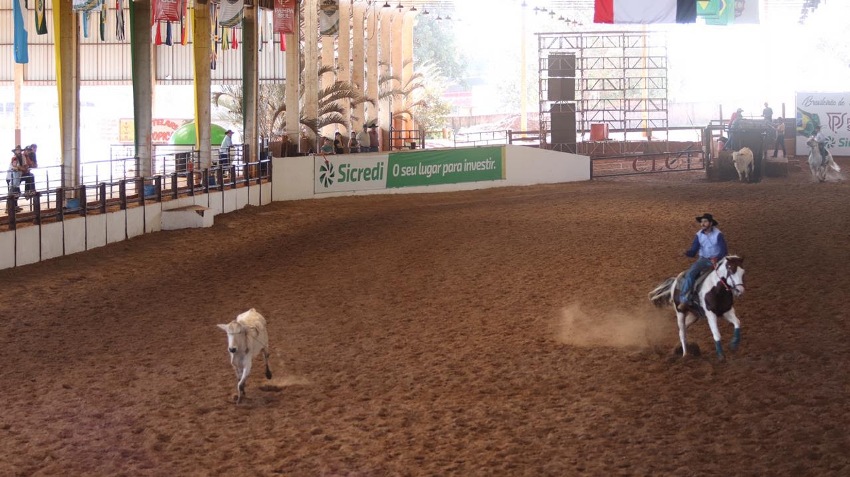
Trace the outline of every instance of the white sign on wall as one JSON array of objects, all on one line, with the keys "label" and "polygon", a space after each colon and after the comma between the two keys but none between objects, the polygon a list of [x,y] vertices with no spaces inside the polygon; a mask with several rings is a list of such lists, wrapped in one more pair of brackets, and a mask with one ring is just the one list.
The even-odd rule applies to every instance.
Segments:
[{"label": "white sign on wall", "polygon": [[808,155],[809,149],[806,143],[806,139],[814,134],[815,126],[821,126],[823,134],[827,136],[830,152],[836,156],[850,156],[850,93],[828,93],[798,92],[796,96],[796,146],[795,154],[800,155]]}]

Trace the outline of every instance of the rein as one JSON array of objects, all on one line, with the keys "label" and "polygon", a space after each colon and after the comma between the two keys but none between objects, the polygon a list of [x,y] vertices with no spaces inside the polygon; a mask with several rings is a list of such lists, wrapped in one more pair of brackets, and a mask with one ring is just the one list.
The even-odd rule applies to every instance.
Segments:
[{"label": "rein", "polygon": [[[722,284],[727,291],[732,292],[742,286],[742,284],[735,284],[730,275],[728,275],[725,277],[720,275],[718,271],[720,267],[721,262],[724,263],[724,267],[725,269],[726,258],[718,262],[717,263],[714,268],[714,271],[718,278],[720,283]],[[727,280],[732,281],[731,285]]]}]

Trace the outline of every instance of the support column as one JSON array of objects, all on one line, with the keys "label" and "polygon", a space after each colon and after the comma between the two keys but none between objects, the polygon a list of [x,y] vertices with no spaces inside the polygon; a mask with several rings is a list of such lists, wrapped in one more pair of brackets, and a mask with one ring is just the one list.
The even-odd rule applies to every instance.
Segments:
[{"label": "support column", "polygon": [[14,145],[21,145],[22,140],[21,133],[21,113],[23,105],[21,98],[21,91],[23,83],[24,71],[24,65],[16,63],[14,66],[15,69],[14,74],[14,102],[15,106],[14,121]]},{"label": "support column", "polygon": [[[300,122],[301,110],[300,103],[301,81],[300,55],[301,51],[300,46],[301,31],[299,27],[301,19],[301,9],[296,5],[294,22],[295,27],[293,33],[284,35],[287,47],[285,54],[285,70],[286,74],[285,81],[285,94],[286,110],[285,115],[286,133],[293,144],[300,144],[300,136],[301,126]],[[306,151],[299,151],[306,154]]]},{"label": "support column", "polygon": [[[337,81],[350,82],[351,78],[351,3],[343,1],[339,3],[339,25],[338,42]],[[339,126],[340,131],[344,136],[348,136],[351,131],[351,109],[350,100],[346,98],[341,101],[344,112],[345,124]],[[348,146],[345,143],[343,147]]]},{"label": "support column", "polygon": [[[407,78],[405,77],[404,52],[403,29],[405,13],[399,12],[392,15],[392,41],[391,53],[392,69],[393,73],[398,79],[396,83],[398,90],[403,91],[407,86]],[[393,99],[392,112],[392,124],[391,131],[396,131],[395,137],[398,138],[402,137],[401,131],[405,129],[405,120],[397,113],[404,111],[408,98],[402,95]],[[403,147],[404,143],[403,139],[395,139],[391,145],[391,149],[399,149]]]},{"label": "support column", "polygon": [[[303,0],[304,30],[304,70],[303,74],[304,94],[304,118],[308,121],[316,121],[318,117],[318,64],[319,60],[318,49],[318,0]],[[308,135],[312,141],[314,150],[317,150],[316,139],[316,134],[308,130]]]},{"label": "support column", "polygon": [[368,110],[364,114],[365,121],[377,121],[378,117],[379,104],[379,59],[378,46],[380,41],[378,16],[374,7],[367,9],[366,16],[366,94],[375,101],[374,105],[367,105]]},{"label": "support column", "polygon": [[[334,46],[335,46],[335,36],[321,35],[321,44],[320,59],[322,68],[329,70],[323,74],[318,79],[318,92],[333,85],[336,80],[336,66]],[[332,124],[320,128],[320,136],[333,138],[334,131],[337,126]],[[316,148],[320,148],[323,144],[319,141]]]},{"label": "support column", "polygon": [[53,6],[53,23],[54,27],[56,75],[57,81],[60,137],[61,145],[62,183],[63,187],[73,187],[80,184],[79,129],[80,124],[79,103],[79,46],[78,23],[77,17],[72,10],[71,2],[55,2]]},{"label": "support column", "polygon": [[258,95],[258,56],[257,7],[245,5],[242,26],[243,93],[243,144],[248,145],[247,154],[243,155],[243,162],[254,162],[259,159],[258,148],[258,127],[257,123]]},{"label": "support column", "polygon": [[[380,56],[379,76],[384,79],[382,87],[385,89],[393,89],[397,88],[397,82],[390,79],[394,74],[393,68],[392,53],[393,47],[392,42],[393,8],[382,8],[380,18],[380,30],[379,34],[380,50],[379,54]],[[378,123],[380,127],[380,150],[391,150],[391,145],[389,139],[391,133],[392,123],[392,111],[395,100],[392,95],[388,95],[387,98],[379,102],[378,115]]]},{"label": "support column", "polygon": [[[413,31],[417,12],[408,12],[403,16],[401,49],[402,51],[402,65],[403,63],[402,78],[403,83],[407,87],[414,74],[413,51]],[[409,130],[413,130],[415,125],[412,117],[405,115],[402,119],[402,129]],[[413,98],[409,98],[406,102],[408,104],[412,103]]]},{"label": "support column", "polygon": [[[361,92],[366,92],[366,85],[364,81],[365,61],[365,54],[364,20],[367,6],[360,3],[353,4],[353,22],[352,35],[353,39],[352,52],[351,79],[352,84],[361,90]],[[352,134],[360,132],[365,121],[364,110],[364,103],[358,103],[352,112]]]},{"label": "support column", "polygon": [[152,108],[153,86],[155,79],[153,75],[153,51],[150,22],[151,14],[151,0],[137,0],[129,3],[131,31],[130,37],[132,82],[134,114],[134,135],[136,170],[141,177],[152,177]]},{"label": "support column", "polygon": [[211,76],[210,61],[212,51],[211,44],[211,34],[210,5],[196,2],[195,8],[190,10],[192,16],[194,89],[195,123],[196,141],[195,148],[199,151],[200,159],[200,170],[211,168]]}]

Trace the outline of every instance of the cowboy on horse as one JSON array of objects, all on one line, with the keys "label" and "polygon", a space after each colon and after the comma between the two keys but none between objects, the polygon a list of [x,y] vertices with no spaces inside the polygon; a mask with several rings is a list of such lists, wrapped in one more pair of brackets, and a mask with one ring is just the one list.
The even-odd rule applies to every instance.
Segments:
[{"label": "cowboy on horse", "polygon": [[700,229],[696,234],[690,248],[684,254],[689,257],[698,256],[697,260],[692,264],[685,274],[679,298],[679,303],[677,310],[685,313],[694,303],[691,297],[694,285],[698,277],[704,272],[714,269],[717,262],[727,255],[727,247],[725,239],[722,233],[717,227],[718,223],[711,214],[707,213],[695,218],[700,225]]}]

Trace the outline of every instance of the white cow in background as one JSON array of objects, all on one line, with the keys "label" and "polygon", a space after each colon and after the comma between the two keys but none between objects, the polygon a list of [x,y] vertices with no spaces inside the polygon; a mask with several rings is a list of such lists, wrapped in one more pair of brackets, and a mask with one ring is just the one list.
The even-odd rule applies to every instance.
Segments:
[{"label": "white cow in background", "polygon": [[732,158],[736,171],[738,172],[739,178],[742,182],[750,182],[752,179],[752,175],[754,164],[754,156],[752,150],[746,146],[737,151],[732,153]]},{"label": "white cow in background", "polygon": [[227,324],[216,325],[227,333],[228,341],[228,349],[231,359],[231,363],[235,369],[237,380],[237,405],[245,393],[245,384],[251,370],[253,359],[258,353],[262,352],[266,367],[265,374],[267,379],[271,379],[272,375],[269,367],[268,336],[265,318],[253,308],[241,314],[234,320]]},{"label": "white cow in background", "polygon": [[810,151],[808,161],[812,175],[819,181],[823,182],[827,180],[827,176],[830,168],[836,172],[840,172],[841,169],[835,162],[831,154],[828,150],[826,159],[821,155],[819,146],[815,138],[813,137],[808,139],[806,144],[810,147]]}]

